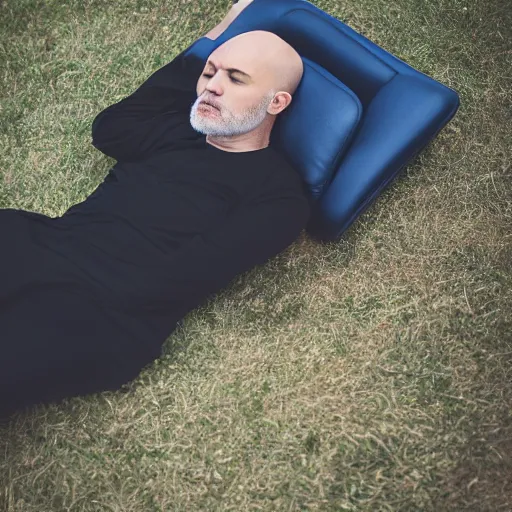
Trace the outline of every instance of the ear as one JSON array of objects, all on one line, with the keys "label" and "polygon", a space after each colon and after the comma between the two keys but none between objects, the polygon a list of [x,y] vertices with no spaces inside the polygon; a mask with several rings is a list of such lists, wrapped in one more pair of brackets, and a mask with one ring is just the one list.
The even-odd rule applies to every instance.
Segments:
[{"label": "ear", "polygon": [[287,92],[283,91],[279,91],[279,92],[275,94],[267,110],[269,114],[276,115],[286,109],[292,101],[292,96]]}]

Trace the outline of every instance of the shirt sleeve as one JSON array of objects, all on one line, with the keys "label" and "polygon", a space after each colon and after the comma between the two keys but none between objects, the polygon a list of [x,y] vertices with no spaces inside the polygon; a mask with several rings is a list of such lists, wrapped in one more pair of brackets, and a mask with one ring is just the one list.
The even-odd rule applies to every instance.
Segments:
[{"label": "shirt sleeve", "polygon": [[188,120],[189,110],[197,97],[196,87],[199,76],[204,67],[204,61],[199,56],[192,54],[186,55],[187,49],[169,63],[149,77],[134,93],[117,103],[108,107],[97,115],[92,124],[92,144],[105,154],[119,161],[134,161],[168,146],[175,136],[175,129],[184,119]]},{"label": "shirt sleeve", "polygon": [[[228,218],[215,228],[193,238],[174,254],[165,273],[166,278],[157,283],[152,283],[145,300],[143,292],[139,297],[141,309],[176,311],[180,311],[184,314],[201,304],[211,295],[217,293],[227,286],[236,276],[264,263],[284,250],[295,241],[306,226],[310,215],[310,205],[307,198],[292,190],[287,194],[277,194],[234,210]],[[148,296],[152,297],[150,303],[146,300]]]}]

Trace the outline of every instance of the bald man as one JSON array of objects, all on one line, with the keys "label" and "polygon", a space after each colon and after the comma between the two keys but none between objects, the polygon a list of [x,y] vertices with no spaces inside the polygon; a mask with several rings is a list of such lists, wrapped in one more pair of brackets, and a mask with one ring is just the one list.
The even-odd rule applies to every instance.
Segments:
[{"label": "bald man", "polygon": [[[198,80],[197,89],[198,97],[191,110],[190,122],[194,129],[207,135],[207,142],[225,151],[248,151],[264,148],[269,145],[270,134],[277,115],[290,105],[294,93],[300,82],[303,72],[302,59],[290,45],[273,33],[262,31],[252,31],[232,38],[215,50],[209,57],[204,72]],[[208,105],[215,108],[208,108],[203,105]],[[229,69],[240,69],[234,72]],[[232,77],[237,81],[231,82]]]},{"label": "bald man", "polygon": [[[289,106],[303,73],[301,57],[287,43],[272,33],[255,30],[230,39],[210,54],[206,62],[185,51],[153,75],[131,95],[101,112],[92,122],[93,146],[117,161],[103,181],[87,199],[55,218],[13,208],[0,210],[0,233],[3,244],[0,261],[0,417],[29,405],[57,401],[63,398],[119,388],[137,376],[143,367],[161,355],[161,346],[187,313],[227,286],[233,278],[276,255],[295,241],[308,222],[310,207],[304,184],[287,160],[268,143],[276,117]],[[240,14],[240,5],[227,19]]]}]

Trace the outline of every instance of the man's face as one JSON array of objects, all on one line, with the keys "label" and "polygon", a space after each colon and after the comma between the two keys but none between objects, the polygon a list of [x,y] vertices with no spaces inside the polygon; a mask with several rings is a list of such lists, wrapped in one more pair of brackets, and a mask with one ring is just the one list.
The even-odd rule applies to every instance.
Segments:
[{"label": "man's face", "polygon": [[[223,54],[219,55],[214,52],[209,58],[198,81],[197,88],[198,97],[191,109],[190,120],[192,127],[197,131],[206,135],[228,137],[247,133],[255,129],[263,122],[267,115],[267,109],[274,96],[274,92],[269,90],[265,93],[263,81],[258,79],[255,66],[246,65],[242,66],[233,64],[238,60],[231,55]],[[213,105],[208,107],[205,103]]]}]

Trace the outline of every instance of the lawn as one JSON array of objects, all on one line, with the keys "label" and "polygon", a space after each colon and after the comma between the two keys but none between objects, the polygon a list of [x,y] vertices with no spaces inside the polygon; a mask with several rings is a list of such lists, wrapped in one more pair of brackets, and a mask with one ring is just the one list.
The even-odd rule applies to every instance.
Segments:
[{"label": "lawn", "polygon": [[[453,120],[338,242],[319,244],[305,233],[283,253],[233,280],[230,286],[187,316],[165,344],[163,356],[123,390],[78,398],[21,413],[0,428],[0,510],[12,512],[109,511],[115,512],[178,511],[512,511],[512,89],[512,6],[505,0],[372,0],[350,1],[319,0],[312,2],[416,68],[460,92],[461,108]],[[130,93],[152,73],[220,22],[231,2],[227,0],[127,0],[118,3],[95,0],[1,0],[0,5],[0,208],[18,208],[56,216],[87,197],[102,180],[113,163],[90,145],[90,122],[99,111]]]}]

